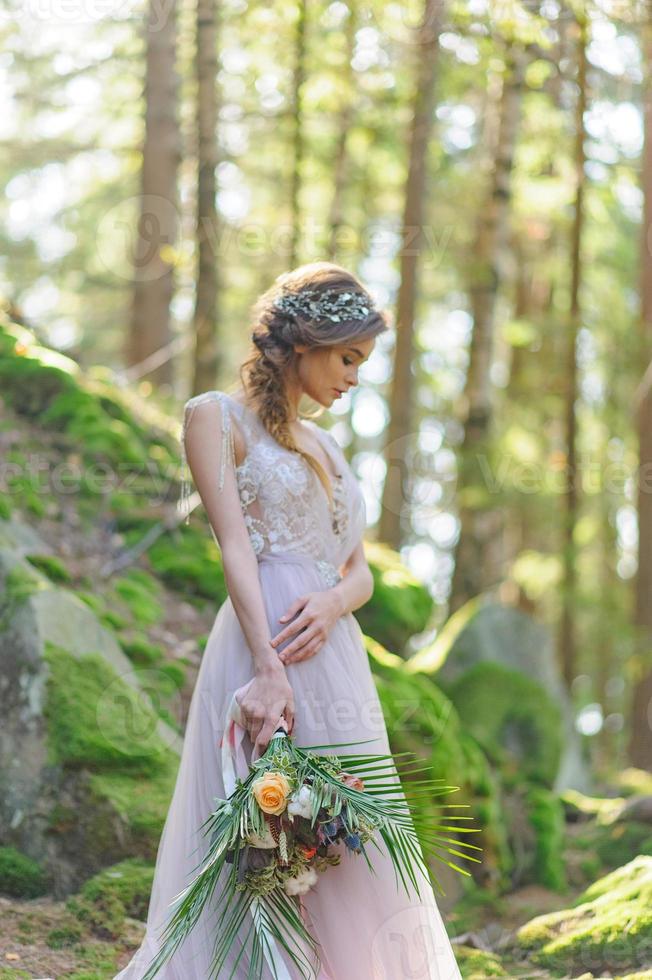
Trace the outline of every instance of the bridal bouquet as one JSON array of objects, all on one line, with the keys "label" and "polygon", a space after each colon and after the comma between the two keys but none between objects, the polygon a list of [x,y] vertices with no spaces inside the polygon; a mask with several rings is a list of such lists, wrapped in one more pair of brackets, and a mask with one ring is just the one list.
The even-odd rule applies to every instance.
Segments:
[{"label": "bridal bouquet", "polygon": [[[383,840],[393,863],[397,878],[409,893],[409,880],[419,896],[416,868],[428,877],[426,854],[469,876],[469,872],[442,856],[441,852],[478,861],[460,848],[482,849],[446,835],[450,832],[480,832],[471,828],[441,823],[430,815],[433,798],[459,788],[437,785],[441,780],[413,778],[428,767],[414,768],[420,760],[412,759],[402,787],[394,767],[395,760],[410,753],[335,756],[330,751],[363,742],[297,747],[283,726],[276,731],[263,755],[250,765],[246,779],[234,778],[233,770],[224,765],[225,787],[230,783],[235,787],[227,799],[217,799],[215,809],[200,828],[210,839],[207,854],[191,884],[175,898],[158,953],[142,980],[151,980],[191,930],[220,882],[216,939],[210,977],[226,977],[223,968],[235,938],[249,912],[252,918],[248,979],[259,980],[265,958],[275,978],[289,978],[287,968],[279,954],[278,944],[284,949],[302,976],[316,976],[306,952],[315,957],[317,945],[304,920],[301,896],[318,883],[318,876],[341,861],[343,854],[358,855],[374,870],[366,845],[378,846],[376,834]],[[228,763],[233,737],[233,727],[225,735],[222,759]],[[447,822],[472,818],[449,816]],[[329,755],[317,754],[318,749],[329,749]]]}]

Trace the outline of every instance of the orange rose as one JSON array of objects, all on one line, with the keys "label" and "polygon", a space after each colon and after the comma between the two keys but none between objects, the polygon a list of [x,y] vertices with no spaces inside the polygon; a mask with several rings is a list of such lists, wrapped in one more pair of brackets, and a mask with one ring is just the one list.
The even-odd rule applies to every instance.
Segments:
[{"label": "orange rose", "polygon": [[308,847],[303,844],[300,848],[302,854],[304,858],[309,860],[315,855],[317,851],[317,847]]},{"label": "orange rose", "polygon": [[253,781],[252,788],[256,800],[260,808],[266,813],[277,815],[281,814],[287,807],[287,799],[291,789],[288,779],[282,773],[271,771]]}]

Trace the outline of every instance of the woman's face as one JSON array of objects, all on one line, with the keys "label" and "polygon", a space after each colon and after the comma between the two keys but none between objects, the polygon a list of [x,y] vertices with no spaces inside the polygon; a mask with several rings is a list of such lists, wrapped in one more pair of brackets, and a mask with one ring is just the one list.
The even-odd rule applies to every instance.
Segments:
[{"label": "woman's face", "polygon": [[340,345],[331,345],[326,347],[310,348],[303,345],[295,345],[295,350],[300,356],[297,360],[297,376],[303,392],[321,405],[328,407],[342,394],[358,384],[358,371],[360,364],[367,360],[374,348],[375,338],[347,341]]}]

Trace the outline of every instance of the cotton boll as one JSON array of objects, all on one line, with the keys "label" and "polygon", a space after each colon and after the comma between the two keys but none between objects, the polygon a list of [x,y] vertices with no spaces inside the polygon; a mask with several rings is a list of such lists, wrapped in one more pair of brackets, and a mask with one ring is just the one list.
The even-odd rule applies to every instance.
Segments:
[{"label": "cotton boll", "polygon": [[312,813],[313,799],[312,793],[310,787],[304,785],[290,797],[287,808],[288,815],[293,816],[298,816],[310,819]]},{"label": "cotton boll", "polygon": [[287,894],[291,896],[305,894],[317,881],[318,876],[316,871],[312,868],[302,870],[298,875],[287,879],[284,883],[284,888]]}]

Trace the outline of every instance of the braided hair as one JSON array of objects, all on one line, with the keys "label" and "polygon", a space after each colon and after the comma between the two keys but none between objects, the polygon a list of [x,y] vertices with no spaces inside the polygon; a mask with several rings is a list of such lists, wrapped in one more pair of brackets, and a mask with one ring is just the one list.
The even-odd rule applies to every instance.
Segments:
[{"label": "braided hair", "polygon": [[[331,483],[320,462],[297,445],[289,428],[290,405],[284,382],[299,356],[294,349],[295,344],[312,348],[346,344],[350,341],[373,338],[388,328],[388,314],[376,308],[370,295],[355,276],[339,265],[323,261],[302,265],[277,277],[273,285],[258,298],[251,310],[252,321],[251,349],[239,370],[241,382],[248,399],[266,429],[283,447],[301,454],[313,469],[324,486],[331,504]],[[300,311],[301,297],[307,292],[319,306],[319,297],[327,292],[329,296],[349,293],[363,301],[369,314],[349,317],[344,314],[336,317],[320,316]],[[283,310],[277,305],[280,299],[289,296],[300,301],[295,305],[290,301]]]}]

